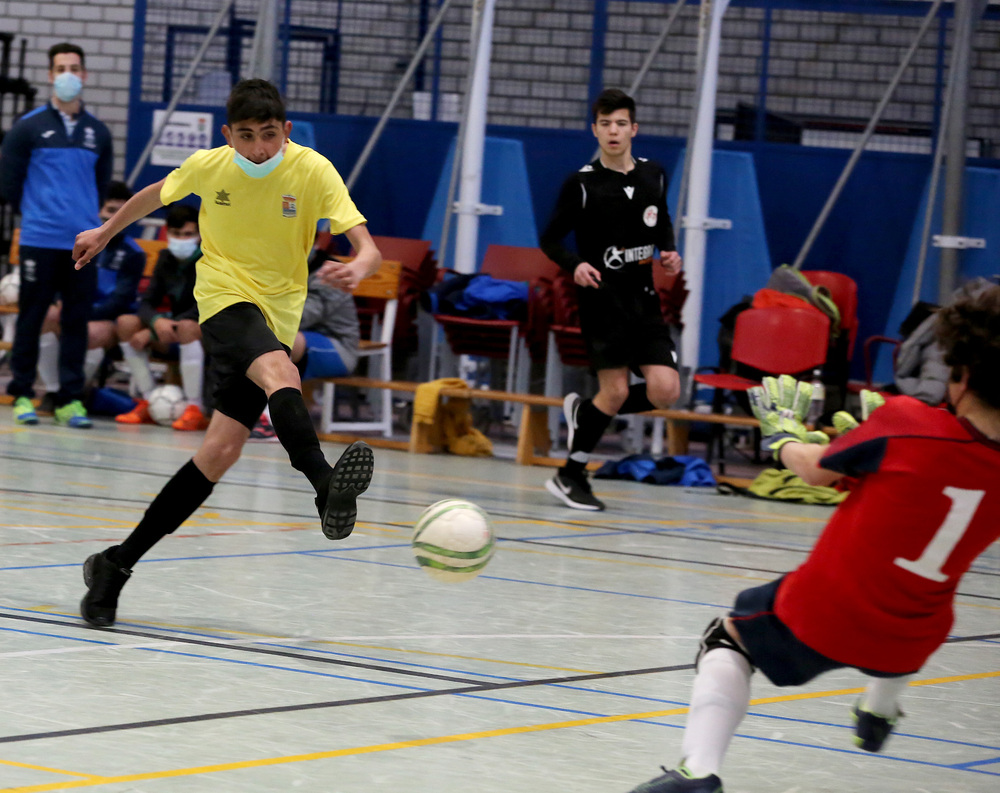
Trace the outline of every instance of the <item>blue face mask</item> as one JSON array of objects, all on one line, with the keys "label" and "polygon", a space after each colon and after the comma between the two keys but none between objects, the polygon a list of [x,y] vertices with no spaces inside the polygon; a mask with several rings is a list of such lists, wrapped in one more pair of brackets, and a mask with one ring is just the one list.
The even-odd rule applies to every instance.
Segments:
[{"label": "blue face mask", "polygon": [[64,72],[56,76],[53,82],[54,91],[58,99],[63,102],[71,102],[79,97],[82,90],[83,83],[80,77],[74,73],[70,72]]},{"label": "blue face mask", "polygon": [[273,171],[281,162],[283,158],[285,147],[284,143],[281,148],[271,157],[262,163],[255,163],[242,155],[234,149],[234,162],[249,176],[253,178],[263,178]]}]

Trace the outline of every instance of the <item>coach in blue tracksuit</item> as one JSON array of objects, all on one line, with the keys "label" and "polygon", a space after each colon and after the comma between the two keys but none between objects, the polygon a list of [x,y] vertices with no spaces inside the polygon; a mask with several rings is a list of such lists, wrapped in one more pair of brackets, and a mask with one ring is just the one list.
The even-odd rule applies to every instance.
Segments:
[{"label": "coach in blue tracksuit", "polygon": [[83,49],[65,42],[49,49],[49,81],[54,85],[51,103],[24,114],[4,137],[0,151],[0,197],[19,209],[21,216],[19,310],[11,359],[12,378],[7,392],[15,397],[14,418],[20,425],[39,422],[32,403],[41,328],[49,307],[58,296],[62,302],[62,334],[59,365],[60,389],[56,397],[54,418],[58,424],[79,428],[92,426],[81,401],[84,384],[84,361],[88,339],[87,326],[97,278],[96,268],[75,269],[71,254],[77,233],[100,224],[98,210],[111,176],[113,161],[111,136],[107,127],[83,108],[80,96],[86,76]]}]

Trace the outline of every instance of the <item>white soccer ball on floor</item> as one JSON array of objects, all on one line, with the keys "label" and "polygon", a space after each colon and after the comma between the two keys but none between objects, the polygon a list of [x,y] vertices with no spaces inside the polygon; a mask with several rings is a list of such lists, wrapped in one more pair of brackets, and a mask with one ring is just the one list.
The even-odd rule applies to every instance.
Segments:
[{"label": "white soccer ball on floor", "polygon": [[483,570],[492,557],[495,549],[496,539],[485,511],[471,502],[459,499],[445,499],[430,506],[422,513],[415,525],[411,543],[414,554],[421,568],[433,578],[447,582],[457,582],[474,578]]},{"label": "white soccer ball on floor", "polygon": [[182,415],[187,405],[183,390],[178,385],[161,385],[151,391],[148,398],[148,408],[150,417],[158,424],[169,426]]},{"label": "white soccer ball on floor", "polygon": [[18,303],[20,279],[19,278],[19,270],[15,270],[0,278],[0,305],[13,305]]}]

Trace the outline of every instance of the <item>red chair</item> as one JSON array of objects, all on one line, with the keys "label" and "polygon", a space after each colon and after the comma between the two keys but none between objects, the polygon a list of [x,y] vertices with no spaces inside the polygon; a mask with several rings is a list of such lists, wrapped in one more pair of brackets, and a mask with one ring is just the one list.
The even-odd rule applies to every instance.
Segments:
[{"label": "red chair", "polygon": [[858,329],[858,292],[857,283],[847,275],[830,271],[802,271],[801,274],[815,286],[825,286],[830,292],[832,299],[840,311],[840,319],[841,331],[847,334],[847,346],[846,351],[848,360],[852,360]]},{"label": "red chair", "polygon": [[883,343],[892,345],[892,357],[893,371],[895,372],[898,355],[902,343],[902,339],[881,335],[873,335],[864,340],[863,349],[865,372],[865,380],[864,384],[856,383],[849,384],[850,389],[854,394],[859,392],[863,389],[873,390],[873,374],[874,370],[873,349],[874,345]]},{"label": "red chair", "polygon": [[[740,313],[736,319],[731,357],[734,362],[757,371],[761,376],[787,374],[802,378],[825,364],[827,354],[830,320],[826,315],[814,308],[769,307],[748,309]],[[725,391],[745,392],[751,387],[761,384],[759,380],[728,373],[695,373],[693,382],[716,389],[713,398],[713,413],[721,412]],[[714,447],[718,448],[720,473],[724,473],[724,427],[713,423],[707,451],[707,460],[711,461]]]},{"label": "red chair", "polygon": [[508,360],[505,391],[515,392],[515,375],[519,370],[523,381],[528,375],[528,356],[539,361],[545,356],[545,339],[544,314],[535,304],[544,290],[543,283],[551,282],[560,270],[539,248],[490,244],[487,249],[479,272],[501,280],[526,281],[529,285],[529,302],[525,318],[518,320],[479,319],[434,313],[434,320],[443,328],[446,340],[454,354],[487,357]]}]

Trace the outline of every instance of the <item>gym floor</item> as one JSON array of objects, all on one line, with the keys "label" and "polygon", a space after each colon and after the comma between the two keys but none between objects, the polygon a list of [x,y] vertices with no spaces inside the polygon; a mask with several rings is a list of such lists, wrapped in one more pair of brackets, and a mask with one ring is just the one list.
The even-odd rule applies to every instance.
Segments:
[{"label": "gym floor", "polygon": [[[551,469],[518,467],[509,461],[376,450],[376,473],[352,537],[333,544],[321,535],[309,487],[276,444],[253,444],[193,518],[140,562],[123,593],[114,630],[85,627],[78,614],[83,559],[126,536],[165,481],[194,451],[202,436],[153,426],[124,428],[102,419],[88,432],[52,426],[17,427],[4,407],[0,411],[0,660],[0,792],[93,788],[114,793],[272,792],[535,793],[623,793],[677,762],[698,634],[744,588],[772,579],[801,561],[830,514],[829,508],[767,503],[703,490],[598,481],[594,491],[609,504],[606,513],[574,512],[557,503],[542,487]],[[880,756],[854,749],[849,710],[865,679],[853,670],[830,674],[801,689],[778,689],[755,675],[751,710],[732,745],[722,776],[728,793],[842,793],[846,790],[992,792],[1000,788],[1000,548],[993,546],[961,583],[952,638],[924,667],[902,702],[906,716]],[[500,540],[496,556],[480,578],[455,585],[434,581],[416,566],[409,545],[411,527],[425,505],[445,497],[471,498],[489,512]],[[334,459],[344,447],[327,444],[327,456]]]}]

